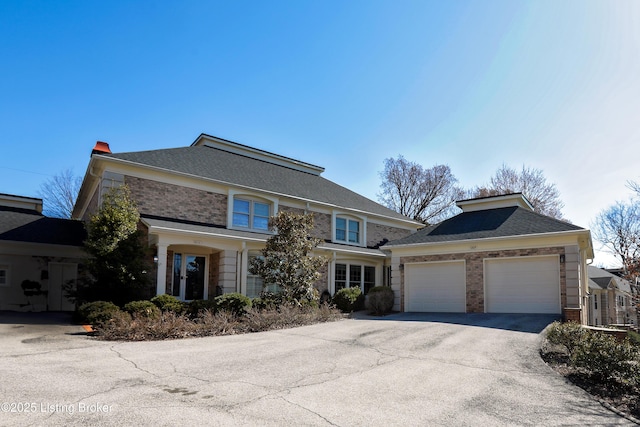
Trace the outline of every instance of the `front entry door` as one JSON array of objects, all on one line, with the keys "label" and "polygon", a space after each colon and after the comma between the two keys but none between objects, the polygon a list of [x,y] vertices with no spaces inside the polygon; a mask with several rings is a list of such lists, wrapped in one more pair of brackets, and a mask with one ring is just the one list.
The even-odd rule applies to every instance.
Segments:
[{"label": "front entry door", "polygon": [[172,294],[182,300],[190,301],[196,299],[206,299],[205,291],[206,265],[206,260],[205,256],[189,255],[174,253],[173,273]]}]

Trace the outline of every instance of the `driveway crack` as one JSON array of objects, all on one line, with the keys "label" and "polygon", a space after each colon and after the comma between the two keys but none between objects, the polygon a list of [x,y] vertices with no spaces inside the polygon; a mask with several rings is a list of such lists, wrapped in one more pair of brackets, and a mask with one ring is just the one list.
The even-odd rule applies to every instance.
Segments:
[{"label": "driveway crack", "polygon": [[115,345],[114,345],[110,347],[109,346],[110,351],[114,352],[119,358],[129,363],[135,367],[135,369],[150,375],[156,378],[161,378],[160,376],[154,373],[144,369],[139,366],[133,361],[129,359],[122,355],[119,351],[115,349]]}]

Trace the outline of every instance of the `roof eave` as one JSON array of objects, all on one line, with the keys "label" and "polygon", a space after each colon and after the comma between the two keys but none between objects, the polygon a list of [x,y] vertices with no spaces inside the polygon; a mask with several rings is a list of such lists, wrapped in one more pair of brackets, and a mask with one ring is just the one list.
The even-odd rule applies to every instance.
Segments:
[{"label": "roof eave", "polygon": [[[569,230],[560,232],[540,233],[492,237],[473,239],[469,239],[449,240],[437,242],[428,242],[399,244],[388,244],[384,245],[384,249],[391,248],[405,248],[425,246],[429,247],[460,243],[478,243],[492,241],[505,241],[522,239],[561,236],[582,235],[586,234],[588,237],[587,258],[593,259],[592,246],[590,232],[588,229],[581,229],[577,230]],[[589,252],[589,247],[591,248],[591,252]]]}]

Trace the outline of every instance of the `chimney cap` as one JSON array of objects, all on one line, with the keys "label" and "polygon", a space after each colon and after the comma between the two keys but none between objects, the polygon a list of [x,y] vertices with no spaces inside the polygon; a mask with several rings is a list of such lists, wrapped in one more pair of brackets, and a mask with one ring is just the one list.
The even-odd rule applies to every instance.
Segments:
[{"label": "chimney cap", "polygon": [[110,154],[112,153],[110,149],[109,145],[107,142],[97,141],[93,149],[91,154]]}]

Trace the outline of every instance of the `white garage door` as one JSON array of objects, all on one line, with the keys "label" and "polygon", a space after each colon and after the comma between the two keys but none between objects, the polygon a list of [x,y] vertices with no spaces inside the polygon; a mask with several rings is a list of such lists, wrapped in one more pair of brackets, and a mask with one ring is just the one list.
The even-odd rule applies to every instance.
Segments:
[{"label": "white garage door", "polygon": [[485,276],[485,311],[492,313],[560,313],[560,284],[559,261],[557,256],[525,257],[506,259],[497,259],[485,260],[484,270]]},{"label": "white garage door", "polygon": [[416,312],[459,312],[464,313],[466,309],[466,277],[464,260],[453,262],[440,262],[409,264],[405,264],[405,311]]}]

